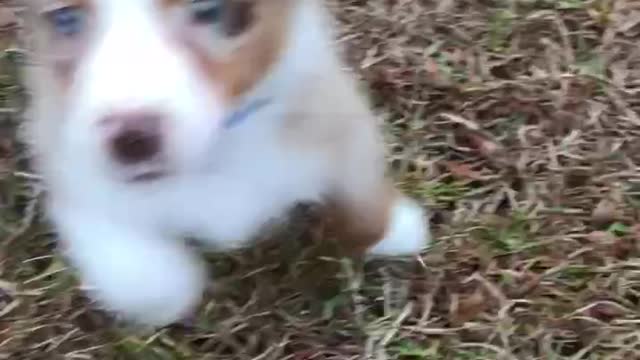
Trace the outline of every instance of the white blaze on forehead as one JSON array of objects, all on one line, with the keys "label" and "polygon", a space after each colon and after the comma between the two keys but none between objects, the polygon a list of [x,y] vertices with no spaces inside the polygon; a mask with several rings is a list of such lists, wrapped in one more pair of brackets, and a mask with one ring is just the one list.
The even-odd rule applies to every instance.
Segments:
[{"label": "white blaze on forehead", "polygon": [[[159,107],[159,110],[183,111],[179,109],[169,109],[172,105],[184,108],[186,104],[176,104],[176,102],[200,102],[206,99],[213,100],[220,97],[213,93],[215,84],[205,82],[194,65],[188,58],[184,49],[179,47],[166,14],[162,14],[157,0],[99,0],[94,3],[94,27],[87,50],[78,65],[78,91],[81,96],[86,96],[86,106],[97,112],[110,111],[120,107]],[[213,111],[221,104],[209,104],[209,111]],[[192,99],[198,95],[199,100]]]},{"label": "white blaze on forehead", "polygon": [[[101,0],[95,2],[95,32],[90,41],[89,50],[80,64],[79,72],[85,72],[79,78],[86,80],[91,100],[106,106],[120,106],[128,103],[132,106],[142,105],[147,106],[155,104],[163,105],[173,93],[189,83],[186,60],[170,44],[168,29],[162,26],[159,9],[153,5],[153,0]],[[87,104],[91,106],[100,104]]]}]

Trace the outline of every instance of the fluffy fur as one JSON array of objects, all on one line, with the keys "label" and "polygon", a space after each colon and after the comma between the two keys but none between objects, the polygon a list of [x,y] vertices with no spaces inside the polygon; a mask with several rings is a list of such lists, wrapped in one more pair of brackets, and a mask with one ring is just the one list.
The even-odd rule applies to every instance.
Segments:
[{"label": "fluffy fur", "polygon": [[[189,234],[220,250],[246,246],[267,221],[280,218],[298,201],[334,202],[344,213],[345,242],[352,241],[373,256],[417,254],[430,240],[428,223],[423,209],[410,199],[394,190],[385,177],[384,147],[377,124],[362,95],[358,93],[351,75],[344,71],[330,31],[331,23],[326,11],[314,0],[287,1],[289,9],[280,21],[286,22],[283,45],[276,59],[243,94],[229,98],[225,80],[205,76],[191,60],[187,49],[173,46],[158,14],[157,0],[96,0],[93,4],[94,17],[100,19],[89,42],[70,71],[61,74],[47,48],[45,36],[36,29],[36,54],[41,56],[41,64],[27,72],[33,100],[27,135],[34,151],[36,165],[48,187],[47,212],[60,235],[64,252],[96,299],[106,307],[140,323],[161,326],[188,316],[198,303],[205,281],[204,265],[180,240]],[[169,113],[167,135],[170,175],[151,182],[126,182],[127,173],[108,158],[98,121],[118,107],[151,107]],[[265,97],[272,101],[230,130],[221,126],[224,116],[240,104]]]}]

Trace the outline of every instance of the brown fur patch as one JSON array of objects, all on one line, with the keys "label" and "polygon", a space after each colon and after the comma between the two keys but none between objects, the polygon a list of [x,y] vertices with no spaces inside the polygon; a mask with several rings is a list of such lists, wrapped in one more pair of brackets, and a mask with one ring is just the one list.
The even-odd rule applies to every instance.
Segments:
[{"label": "brown fur patch", "polygon": [[382,240],[389,225],[392,206],[396,200],[398,195],[395,189],[390,185],[385,185],[381,192],[374,194],[365,203],[346,197],[330,199],[328,210],[332,228],[336,233],[339,248],[346,256],[360,256],[365,254],[367,250]]},{"label": "brown fur patch", "polygon": [[226,90],[226,96],[230,101],[246,92],[261,79],[269,70],[272,64],[276,62],[284,45],[285,38],[288,30],[287,26],[291,12],[291,0],[252,0],[254,8],[251,28],[248,33],[241,36],[247,36],[238,47],[224,60],[211,57],[206,50],[188,39],[184,39],[187,46],[194,56],[197,64],[212,83],[222,84]]},{"label": "brown fur patch", "polygon": [[177,6],[181,5],[185,3],[185,0],[159,0],[159,4],[161,9],[163,10],[167,10]]}]

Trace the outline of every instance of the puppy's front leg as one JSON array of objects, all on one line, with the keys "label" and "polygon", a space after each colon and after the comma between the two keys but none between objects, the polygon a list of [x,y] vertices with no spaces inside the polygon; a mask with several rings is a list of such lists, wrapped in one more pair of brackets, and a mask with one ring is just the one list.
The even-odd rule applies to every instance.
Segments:
[{"label": "puppy's front leg", "polygon": [[57,228],[64,252],[70,262],[78,271],[83,284],[88,287],[90,296],[111,311],[115,312],[126,319],[143,325],[162,326],[178,321],[192,312],[199,301],[204,285],[204,267],[184,245],[173,239],[163,238],[148,230],[125,224],[116,223],[96,213],[77,208],[66,208],[53,206],[49,213]]}]

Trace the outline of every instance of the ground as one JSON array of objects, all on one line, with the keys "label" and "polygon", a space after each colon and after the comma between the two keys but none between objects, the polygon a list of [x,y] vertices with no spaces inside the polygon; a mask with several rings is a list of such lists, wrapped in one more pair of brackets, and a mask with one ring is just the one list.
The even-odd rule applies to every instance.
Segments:
[{"label": "ground", "polygon": [[[640,359],[640,102],[640,2],[617,0],[333,0],[331,4],[339,20],[340,42],[346,47],[345,58],[361,79],[384,123],[389,145],[389,163],[396,181],[430,210],[436,240],[418,259],[362,265],[342,260],[313,256],[306,244],[325,235],[317,218],[301,217],[275,237],[280,240],[240,254],[212,255],[211,263],[218,278],[215,294],[208,297],[198,318],[188,327],[174,327],[151,333],[119,328],[87,302],[55,252],[55,237],[39,215],[37,177],[30,173],[21,148],[12,135],[23,105],[13,62],[21,57],[11,48],[4,52],[0,78],[1,164],[0,197],[0,359],[407,359]],[[0,35],[5,51],[8,42]]]}]

